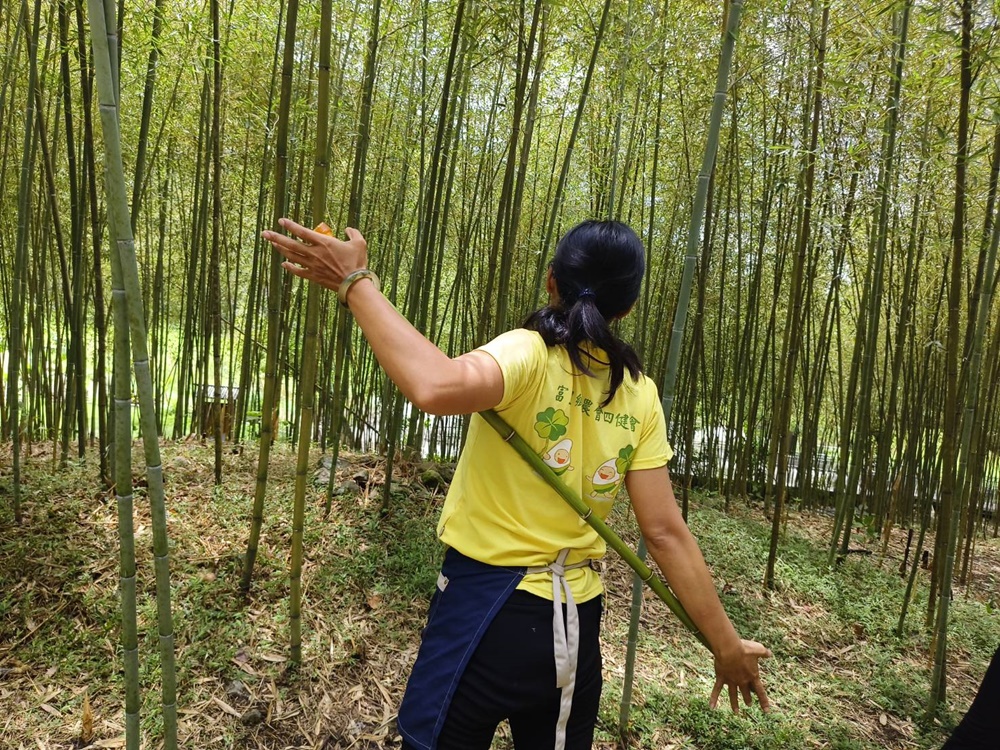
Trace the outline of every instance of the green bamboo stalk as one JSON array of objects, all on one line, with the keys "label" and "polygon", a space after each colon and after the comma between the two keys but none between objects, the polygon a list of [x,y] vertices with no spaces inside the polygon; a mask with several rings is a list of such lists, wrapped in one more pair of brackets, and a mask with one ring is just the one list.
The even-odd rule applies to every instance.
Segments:
[{"label": "green bamboo stalk", "polygon": [[[164,0],[155,0],[153,12],[150,47],[146,69],[143,93],[142,111],[135,163],[131,209],[131,227],[135,235],[145,185],[147,178],[145,166],[154,90],[164,15]],[[218,47],[219,39],[217,33],[213,38],[214,45]]]},{"label": "green bamboo stalk", "polygon": [[646,583],[705,647],[711,649],[708,641],[698,629],[680,602],[667,586],[625,543],[603,520],[593,515],[592,510],[581,498],[558,477],[503,418],[492,409],[478,413],[494,429],[523,457],[537,474],[548,483],[557,494],[573,508],[582,519],[602,537],[609,547],[616,551],[633,570],[642,583]]},{"label": "green bamboo stalk", "polygon": [[[300,403],[300,419],[293,505],[292,543],[290,569],[290,659],[295,666],[301,664],[301,579],[303,556],[303,536],[305,509],[305,498],[314,413],[315,391],[317,364],[317,334],[321,291],[315,282],[308,282],[306,309],[305,334],[302,353]],[[314,168],[311,188],[312,214],[315,221],[326,212],[327,132],[329,113],[329,82],[331,39],[331,0],[322,0],[320,11],[320,40],[317,79],[317,122],[315,136]],[[325,224],[321,224],[316,230],[333,234]],[[331,475],[337,470],[333,464]]]},{"label": "green bamboo stalk", "polygon": [[772,455],[776,461],[776,470],[768,479],[774,478],[775,492],[770,543],[764,579],[764,587],[773,590],[779,538],[787,488],[787,469],[790,450],[788,429],[790,421],[796,366],[802,340],[804,286],[812,283],[804,277],[813,219],[813,201],[815,181],[815,165],[818,148],[819,126],[823,101],[826,44],[829,21],[829,2],[824,2],[822,10],[821,28],[816,51],[816,77],[813,89],[813,102],[809,141],[804,172],[801,212],[791,275],[791,292],[786,314],[782,347],[782,372],[775,406],[776,414],[772,426],[771,445]]},{"label": "green bamboo stalk", "polygon": [[336,483],[338,462],[341,445],[344,407],[347,390],[348,349],[351,335],[351,320],[346,311],[338,304],[338,308],[334,313],[335,323],[333,378],[332,397],[327,407],[333,412],[330,422],[331,443],[330,448],[330,470],[325,495],[324,518],[328,517],[332,507],[333,491]]},{"label": "green bamboo stalk", "polygon": [[870,411],[876,353],[876,348],[880,326],[880,311],[884,290],[884,268],[886,260],[888,240],[888,227],[891,210],[889,202],[893,174],[896,169],[896,150],[900,96],[907,43],[911,3],[906,1],[901,14],[899,36],[894,46],[890,91],[883,132],[883,152],[880,157],[878,182],[876,190],[879,200],[870,251],[874,266],[870,273],[870,287],[865,290],[869,305],[866,316],[867,324],[860,350],[862,358],[860,387],[857,400],[858,415],[851,421],[856,427],[853,444],[850,449],[850,465],[840,519],[841,540],[838,554],[841,558],[846,556],[849,545],[863,467],[868,457],[867,445],[871,431]]},{"label": "green bamboo stalk", "polygon": [[37,83],[37,43],[40,15],[40,2],[35,2],[33,32],[27,31],[28,17],[27,0],[22,0],[20,26],[26,30],[25,34],[29,56],[29,80],[27,101],[25,113],[25,126],[18,199],[18,218],[11,304],[10,343],[10,353],[7,385],[9,394],[10,428],[12,439],[12,471],[13,493],[12,504],[16,523],[21,524],[23,520],[20,499],[20,466],[21,438],[18,387],[23,346],[22,329],[24,319],[23,284],[27,269],[27,242],[32,164],[34,153],[33,143],[34,125],[34,98],[31,94]]},{"label": "green bamboo stalk", "polygon": [[[277,362],[284,302],[281,262],[281,255],[271,248],[268,287],[268,314],[267,343],[258,463],[250,533],[241,584],[241,591],[245,596],[249,591],[253,569],[258,550],[267,482],[271,444],[273,440],[272,419],[279,391]],[[298,0],[289,0],[287,8],[275,148],[275,181],[272,226],[278,231],[278,219],[283,215],[286,201],[288,127],[295,56],[295,37],[297,24]]]},{"label": "green bamboo stalk", "polygon": [[83,319],[85,303],[83,296],[84,280],[83,249],[84,203],[81,199],[83,193],[80,179],[82,162],[78,164],[75,143],[76,139],[73,115],[73,90],[71,79],[69,32],[69,9],[67,0],[59,0],[59,14],[60,71],[63,91],[63,106],[66,137],[66,158],[69,178],[69,195],[71,218],[72,271],[73,275],[72,309],[70,315],[70,330],[71,334],[70,353],[72,376],[71,385],[67,387],[68,394],[65,420],[69,423],[75,416],[77,423],[77,452],[79,459],[85,455],[86,433],[85,336]]},{"label": "green bamboo stalk", "polygon": [[137,630],[135,541],[134,536],[134,497],[132,488],[131,431],[132,424],[129,362],[130,346],[125,293],[123,285],[120,259],[117,253],[110,253],[111,258],[114,368],[113,372],[114,406],[113,438],[114,454],[113,470],[118,516],[120,582],[122,621],[122,641],[125,681],[125,708],[126,748],[136,750],[140,747],[140,690]]},{"label": "green bamboo stalk", "polygon": [[[115,284],[116,314],[116,339],[123,341],[125,336],[131,335],[134,373],[138,392],[152,526],[162,685],[161,703],[164,728],[163,746],[168,750],[177,750],[176,672],[174,660],[172,616],[170,601],[169,555],[162,473],[146,338],[145,322],[135,249],[131,231],[122,161],[116,80],[112,65],[112,48],[116,48],[113,0],[88,0],[105,154],[105,186],[111,231],[115,234],[116,252],[111,252],[113,267],[117,263],[120,272]],[[118,426],[124,428],[115,436],[120,455],[131,449],[131,419],[125,425],[119,397],[115,400]],[[127,377],[118,377],[118,394],[127,394],[129,389]],[[119,332],[126,314],[128,321],[127,332]],[[131,499],[129,490],[123,510],[128,510]],[[119,347],[116,357],[127,356],[127,351]],[[131,516],[119,525],[132,526]],[[123,604],[127,594],[123,585]],[[137,728],[134,740],[138,748]]]},{"label": "green bamboo stalk", "polygon": [[608,191],[606,217],[608,221],[620,218],[615,209],[616,191],[618,177],[621,136],[622,125],[626,108],[625,99],[627,76],[630,64],[630,55],[634,32],[632,24],[632,19],[634,12],[634,0],[629,0],[625,16],[622,37],[623,46],[618,63],[618,81],[617,90],[614,96],[615,106],[617,110],[611,145],[611,164],[607,187]]},{"label": "green bamboo stalk", "polygon": [[81,212],[89,215],[91,243],[91,266],[93,270],[93,312],[96,343],[96,360],[93,365],[95,382],[92,396],[96,413],[92,412],[91,423],[95,422],[98,436],[99,470],[102,484],[110,488],[111,478],[108,464],[109,444],[107,416],[109,412],[107,401],[106,354],[107,333],[101,245],[101,222],[97,195],[96,176],[95,142],[92,111],[93,95],[93,67],[90,58],[84,19],[83,3],[74,3],[74,13],[77,32],[78,54],[84,129],[83,134],[83,173],[81,177],[81,193],[86,192]]},{"label": "green bamboo stalk", "polygon": [[[371,134],[372,106],[377,58],[379,51],[379,37],[381,4],[380,0],[375,0],[372,7],[372,20],[366,52],[361,98],[361,105],[351,178],[351,185],[347,216],[347,226],[358,228],[361,223],[361,210],[363,202],[367,160]],[[330,472],[326,490],[325,517],[330,513],[339,456],[344,407],[347,393],[347,376],[346,372],[347,354],[351,338],[351,320],[346,309],[337,304],[335,313],[336,323],[333,400],[330,406],[333,413],[331,429],[332,438]],[[391,488],[392,456],[387,457],[386,477],[383,504],[387,503],[388,493]]]},{"label": "green bamboo stalk", "polygon": [[[698,178],[695,199],[688,231],[687,248],[667,359],[661,398],[666,424],[670,424],[680,354],[701,237],[710,179],[715,163],[722,117],[728,89],[729,79],[743,4],[741,0],[733,0],[729,7],[729,13],[722,45],[704,155]],[[620,710],[619,733],[624,734],[628,724],[634,673],[635,656],[642,599],[642,585],[641,576],[633,579],[632,601],[623,691]],[[641,563],[647,552],[644,538],[640,538],[637,555]]]},{"label": "green bamboo stalk", "polygon": [[[222,305],[220,271],[222,216],[222,147],[221,143],[222,77],[221,38],[219,11],[219,0],[210,0],[210,11],[213,31],[212,52],[213,84],[211,115],[212,233],[208,290],[209,301],[207,314],[213,361],[213,378],[215,389],[214,417],[211,424],[214,440],[214,476],[216,488],[222,485],[223,443],[223,421],[226,404],[223,400],[221,334]],[[203,434],[209,425],[202,425]],[[142,178],[137,175],[136,183]]]},{"label": "green bamboo stalk", "polygon": [[[119,253],[110,252],[112,285],[113,347],[113,440],[114,458],[112,468],[116,496],[119,542],[119,560],[122,621],[122,641],[125,683],[125,740],[127,750],[138,750],[141,741],[140,726],[140,709],[141,705],[137,625],[137,589],[134,530],[134,498],[132,487],[131,427],[132,423],[129,362],[130,344],[126,302]],[[99,57],[95,62],[99,69],[102,61]]]},{"label": "green bamboo stalk", "polygon": [[912,564],[907,577],[907,581],[900,613],[895,632],[897,637],[902,639],[908,610],[917,573],[920,567],[920,557],[924,547],[924,542],[930,519],[929,519],[931,503],[926,501],[924,511],[922,515],[918,537],[916,544],[913,548]]},{"label": "green bamboo stalk", "polygon": [[[972,501],[967,504],[963,501],[966,517],[963,522],[966,526],[959,583],[963,586],[967,585],[975,541],[975,527],[981,523],[984,498],[984,451],[983,447],[984,437],[990,434],[990,418],[976,420],[970,435],[969,458],[973,480],[969,482],[964,493]],[[996,124],[990,174],[990,182],[980,254],[980,268],[986,254],[985,247],[989,245],[993,253],[993,244],[997,242],[1000,224],[994,221],[993,208],[995,204],[997,184],[1000,179],[1000,120]],[[982,284],[983,301],[979,304],[986,306],[987,316],[992,302],[994,287],[990,280],[992,270]],[[992,355],[1000,341],[995,339],[981,365],[988,374],[994,370]],[[992,388],[987,386],[978,397],[986,408],[984,414],[991,414],[988,406],[992,400],[990,393]],[[981,335],[987,336],[987,322]]]},{"label": "green bamboo stalk", "polygon": [[[253,260],[247,305],[244,320],[243,346],[240,359],[239,392],[235,422],[235,442],[242,443],[248,407],[251,402],[251,364],[257,361],[253,349],[257,333],[256,324],[261,297],[263,257],[263,241],[258,234],[254,241]],[[284,18],[285,5],[280,4],[272,60],[271,80],[268,89],[267,112],[265,119],[269,133],[275,124],[274,104],[275,82],[278,70],[278,58],[281,42],[281,28]],[[255,226],[263,226],[267,200],[267,176],[269,172],[270,150],[265,139],[261,162],[257,192],[257,206]],[[264,416],[260,413],[261,427]]]},{"label": "green bamboo stalk", "polygon": [[[517,161],[517,150],[526,102],[525,95],[537,33],[542,14],[542,0],[535,1],[527,44],[519,51],[520,67],[516,75],[512,120],[501,191],[492,238],[491,257],[499,255],[500,265],[495,297],[497,304],[494,325],[506,329],[507,323],[514,241],[517,228],[509,219],[514,214],[513,199]],[[519,16],[518,44],[523,46],[523,16]],[[486,299],[491,299],[492,295],[487,293]]]},{"label": "green bamboo stalk", "polygon": [[[928,713],[933,713],[946,696],[947,632],[961,508],[969,502],[970,486],[969,459],[974,421],[982,416],[977,412],[982,366],[982,347],[992,300],[993,280],[1000,233],[994,232],[989,248],[982,251],[986,255],[984,292],[979,304],[972,333],[973,345],[971,357],[964,369],[968,379],[964,395],[964,408],[961,415],[961,429],[955,451],[958,455],[957,470],[954,477],[953,508],[949,525],[937,621],[935,627],[936,645]],[[963,83],[971,83],[969,57],[972,24],[970,4],[963,4],[963,34],[962,71]],[[962,235],[953,238],[956,244],[955,263],[960,260]],[[962,143],[959,150],[959,161],[968,159],[968,145]],[[958,294],[949,295],[949,306],[956,306]],[[960,213],[956,209],[956,222],[964,217],[964,206]],[[964,109],[967,109],[967,94],[963,89]],[[949,330],[949,335],[954,333],[957,339],[957,330]],[[959,191],[963,193],[964,198],[964,187],[960,183]]]},{"label": "green bamboo stalk", "polygon": [[[13,330],[15,322],[22,326],[12,307],[11,295],[13,291],[14,282],[12,278],[14,262],[10,264],[10,273],[7,264],[0,264],[0,306],[3,314],[8,322],[8,347],[13,345]],[[0,80],[5,81],[0,88],[0,120],[14,122],[14,113],[6,104],[9,89],[13,97],[13,88],[11,76],[16,55],[10,53],[0,75]],[[10,417],[8,402],[14,408],[10,398],[13,391],[8,392],[11,385],[10,379],[6,384],[2,384],[2,374],[0,374],[0,441],[12,440],[13,421],[9,421]],[[17,23],[12,22],[13,34],[7,34],[11,39],[8,46],[14,50],[19,49],[22,27],[19,14]],[[8,151],[5,143],[0,158],[0,183],[7,183]],[[20,496],[19,481],[15,481],[14,486],[17,497],[14,507],[19,510]],[[8,377],[10,374],[10,360],[8,360]]]}]

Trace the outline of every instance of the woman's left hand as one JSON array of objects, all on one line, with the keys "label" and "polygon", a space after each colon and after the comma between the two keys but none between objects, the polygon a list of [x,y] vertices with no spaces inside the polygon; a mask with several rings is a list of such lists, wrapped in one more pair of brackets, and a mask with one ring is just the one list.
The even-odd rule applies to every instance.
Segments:
[{"label": "woman's left hand", "polygon": [[759,674],[759,659],[768,658],[772,655],[771,651],[758,642],[740,639],[740,649],[734,649],[732,653],[718,655],[715,659],[716,680],[710,699],[710,707],[716,708],[723,686],[728,686],[731,707],[734,712],[739,713],[738,692],[742,694],[746,705],[752,705],[752,695],[756,694],[762,711],[766,713],[770,710],[769,702]]},{"label": "woman's left hand", "polygon": [[336,291],[341,283],[350,273],[367,267],[367,244],[362,234],[355,228],[345,228],[348,240],[343,240],[310,229],[283,217],[278,223],[293,236],[270,231],[262,231],[262,237],[287,259],[281,265],[290,273]]}]

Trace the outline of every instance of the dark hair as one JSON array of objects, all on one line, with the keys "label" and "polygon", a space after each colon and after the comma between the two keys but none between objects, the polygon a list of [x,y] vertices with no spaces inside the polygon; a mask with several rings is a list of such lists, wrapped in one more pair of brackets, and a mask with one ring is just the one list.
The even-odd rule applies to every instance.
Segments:
[{"label": "dark hair", "polygon": [[625,369],[636,379],[641,371],[641,363],[635,351],[611,330],[609,322],[627,312],[637,299],[645,267],[645,255],[641,240],[629,226],[621,222],[587,220],[570,229],[559,242],[550,266],[559,294],[558,306],[549,305],[529,314],[522,327],[539,332],[547,346],[565,345],[573,366],[585,374],[594,376],[583,358],[595,359],[582,345],[588,343],[600,348],[607,354],[610,371],[609,391],[602,407],[609,403],[623,381]]}]

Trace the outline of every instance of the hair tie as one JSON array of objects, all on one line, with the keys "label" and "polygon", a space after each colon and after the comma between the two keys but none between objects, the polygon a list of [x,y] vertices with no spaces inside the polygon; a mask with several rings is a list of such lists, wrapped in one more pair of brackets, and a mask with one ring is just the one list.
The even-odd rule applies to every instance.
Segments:
[{"label": "hair tie", "polygon": [[585,287],[579,293],[577,298],[579,302],[587,298],[596,299],[596,293],[592,289]]}]

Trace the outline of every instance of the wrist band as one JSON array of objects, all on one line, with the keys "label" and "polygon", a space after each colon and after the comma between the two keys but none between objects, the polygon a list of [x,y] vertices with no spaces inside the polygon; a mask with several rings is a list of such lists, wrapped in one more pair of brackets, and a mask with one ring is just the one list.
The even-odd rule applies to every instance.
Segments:
[{"label": "wrist band", "polygon": [[352,285],[358,281],[367,278],[371,280],[377,291],[380,287],[380,282],[378,276],[372,271],[366,268],[361,268],[347,275],[341,283],[337,293],[340,304],[344,307],[348,307],[347,296]]}]

